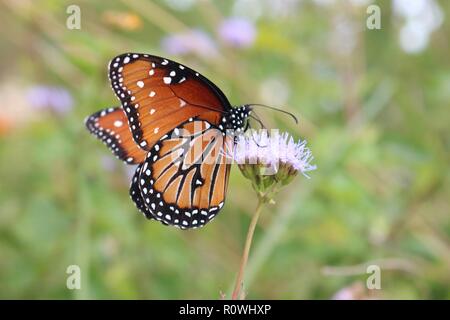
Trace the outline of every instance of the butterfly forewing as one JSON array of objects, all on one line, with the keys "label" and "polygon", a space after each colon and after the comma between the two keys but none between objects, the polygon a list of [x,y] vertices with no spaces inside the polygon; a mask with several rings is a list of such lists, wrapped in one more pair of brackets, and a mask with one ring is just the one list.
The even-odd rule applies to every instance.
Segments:
[{"label": "butterfly forewing", "polygon": [[143,162],[146,156],[147,152],[139,147],[132,138],[131,132],[128,126],[127,116],[121,107],[117,107],[115,108],[110,108],[99,111],[86,118],[85,123],[86,126],[91,133],[104,142],[111,151],[120,159],[129,164],[137,164]]},{"label": "butterfly forewing", "polygon": [[189,119],[198,116],[210,122],[215,123],[219,121],[222,114],[226,109],[231,107],[224,94],[211,82],[200,74],[189,68],[170,60],[146,54],[126,53],[112,59],[109,66],[109,75],[112,87],[120,101],[126,113],[133,138],[142,149],[149,150],[165,134]]},{"label": "butterfly forewing", "polygon": [[222,207],[225,199],[230,167],[230,160],[227,156],[226,146],[232,144],[230,138],[223,135],[222,131],[206,121],[195,119],[185,123],[171,132],[151,149],[141,169],[139,180],[139,185],[142,197],[154,218],[164,223],[183,228],[194,228],[202,226],[214,218]]}]

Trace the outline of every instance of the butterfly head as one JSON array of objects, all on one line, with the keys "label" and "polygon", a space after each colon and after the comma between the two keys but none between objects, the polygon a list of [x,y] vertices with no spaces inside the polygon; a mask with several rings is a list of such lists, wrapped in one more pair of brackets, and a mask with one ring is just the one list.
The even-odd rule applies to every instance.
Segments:
[{"label": "butterfly head", "polygon": [[222,121],[224,129],[230,129],[238,133],[246,130],[248,126],[248,122],[247,120],[251,112],[251,107],[247,105],[242,105],[242,106],[231,108],[231,110],[223,116]]}]

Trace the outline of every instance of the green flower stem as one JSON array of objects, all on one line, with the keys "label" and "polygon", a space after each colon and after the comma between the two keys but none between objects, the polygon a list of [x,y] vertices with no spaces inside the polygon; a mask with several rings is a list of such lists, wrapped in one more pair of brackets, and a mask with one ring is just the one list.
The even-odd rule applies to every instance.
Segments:
[{"label": "green flower stem", "polygon": [[247,263],[250,249],[254,233],[263,205],[265,202],[265,197],[257,197],[259,198],[257,207],[253,216],[248,230],[245,244],[243,254],[241,259],[239,271],[237,275],[235,286],[233,291],[231,299],[235,300],[239,299],[242,287],[243,287],[243,281],[245,270]]}]

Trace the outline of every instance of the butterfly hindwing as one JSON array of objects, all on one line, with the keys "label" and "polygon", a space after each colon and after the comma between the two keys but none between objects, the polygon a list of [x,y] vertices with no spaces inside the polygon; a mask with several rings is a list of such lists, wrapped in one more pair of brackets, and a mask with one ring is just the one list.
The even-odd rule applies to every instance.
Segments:
[{"label": "butterfly hindwing", "polygon": [[139,177],[142,166],[142,164],[138,165],[133,176],[130,187],[129,194],[131,198],[135,204],[138,210],[144,214],[148,219],[152,219],[153,218],[147,206],[146,206],[139,187]]},{"label": "butterfly hindwing", "polygon": [[112,152],[121,160],[129,164],[137,164],[142,162],[145,158],[147,152],[139,147],[132,138],[131,132],[128,126],[128,121],[125,113],[122,108],[118,107],[113,108],[109,108],[98,111],[85,119],[85,124],[88,130],[99,139],[103,141]]},{"label": "butterfly hindwing", "polygon": [[163,58],[146,54],[126,53],[112,59],[109,65],[109,76],[113,90],[120,101],[126,113],[133,138],[140,147],[146,150],[150,150],[154,143],[171,130],[191,118],[199,116],[212,123],[219,122],[222,113],[231,107],[227,99],[220,89],[207,79],[197,72],[179,63]]},{"label": "butterfly hindwing", "polygon": [[184,229],[200,227],[213,219],[224,205],[230,167],[230,162],[225,151],[231,140],[226,136],[218,128],[203,120],[193,119],[176,128],[158,142],[154,146],[149,152],[142,166],[139,178],[139,187],[144,201],[154,218],[166,224],[173,225]]}]

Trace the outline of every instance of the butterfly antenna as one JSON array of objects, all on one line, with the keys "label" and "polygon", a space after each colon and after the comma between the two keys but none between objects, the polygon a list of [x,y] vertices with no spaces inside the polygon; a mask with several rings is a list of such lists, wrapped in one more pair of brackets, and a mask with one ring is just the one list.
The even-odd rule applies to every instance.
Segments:
[{"label": "butterfly antenna", "polygon": [[298,120],[296,116],[293,114],[287,111],[281,109],[266,105],[262,104],[247,104],[247,106],[257,106],[266,108],[270,109],[286,114],[290,116],[294,119],[295,123],[298,124]]},{"label": "butterfly antenna", "polygon": [[255,136],[256,135],[252,134],[252,138],[255,143],[259,148],[264,148],[268,146],[266,144],[265,146],[261,145],[256,141]]},{"label": "butterfly antenna", "polygon": [[260,124],[261,128],[262,129],[266,129],[265,125],[263,123],[259,117],[255,117],[254,115],[249,115],[249,117],[253,119]]}]

